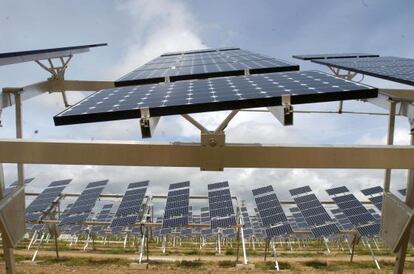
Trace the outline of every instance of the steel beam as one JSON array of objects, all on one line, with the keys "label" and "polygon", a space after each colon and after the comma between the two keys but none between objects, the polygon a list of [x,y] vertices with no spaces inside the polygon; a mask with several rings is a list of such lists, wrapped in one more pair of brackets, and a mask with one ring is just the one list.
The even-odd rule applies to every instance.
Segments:
[{"label": "steel beam", "polygon": [[200,167],[208,170],[211,163],[205,156],[212,155],[218,160],[215,167],[230,168],[336,168],[359,169],[407,169],[414,168],[414,148],[410,146],[334,146],[330,145],[320,146],[309,145],[295,146],[288,145],[230,144],[224,146],[204,147],[197,143],[176,143],[170,144],[166,143],[152,144],[127,141],[49,141],[38,141],[22,139],[0,139],[0,163],[54,164],[73,165],[109,165],[132,166],[163,166],[186,167]]}]

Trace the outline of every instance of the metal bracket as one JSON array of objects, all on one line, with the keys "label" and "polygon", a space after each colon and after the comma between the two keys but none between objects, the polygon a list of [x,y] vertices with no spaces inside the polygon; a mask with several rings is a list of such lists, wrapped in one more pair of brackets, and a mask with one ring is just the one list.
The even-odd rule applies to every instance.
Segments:
[{"label": "metal bracket", "polygon": [[170,80],[170,76],[165,76],[165,78],[164,82],[166,83],[170,83],[171,81]]},{"label": "metal bracket", "polygon": [[250,69],[246,68],[244,70],[244,75],[246,76],[250,76]]},{"label": "metal bracket", "polygon": [[286,94],[281,96],[281,106],[269,107],[268,108],[269,112],[271,112],[275,117],[275,118],[279,120],[281,124],[285,126],[289,126],[293,125],[293,116],[294,110],[292,105],[291,104],[291,96],[290,94]]},{"label": "metal bracket", "polygon": [[160,117],[151,117],[150,114],[149,108],[141,108],[140,111],[140,117],[141,115],[140,122],[140,126],[142,138],[151,138],[154,132],[159,121]]}]

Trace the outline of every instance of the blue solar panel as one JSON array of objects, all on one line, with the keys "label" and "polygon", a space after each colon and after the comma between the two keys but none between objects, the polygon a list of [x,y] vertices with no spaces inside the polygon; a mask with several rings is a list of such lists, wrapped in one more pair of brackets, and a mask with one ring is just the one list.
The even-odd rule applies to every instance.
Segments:
[{"label": "blue solar panel", "polygon": [[260,195],[266,193],[273,192],[274,190],[272,186],[270,184],[269,186],[261,187],[262,188],[257,188],[252,190],[254,196]]},{"label": "blue solar panel", "polygon": [[356,53],[355,53],[336,53],[332,54],[315,54],[297,55],[293,55],[292,57],[297,59],[306,60],[327,59],[346,58],[366,58],[379,57],[379,55],[377,54]]},{"label": "blue solar panel", "polygon": [[265,231],[267,238],[277,237],[284,236],[288,236],[294,232],[289,224],[282,224],[274,227],[266,228]]},{"label": "blue solar panel", "polygon": [[289,190],[290,194],[293,196],[301,194],[307,193],[312,191],[310,187],[308,186],[303,186],[305,187],[301,187]]},{"label": "blue solar panel", "polygon": [[339,233],[340,232],[336,224],[332,223],[331,224],[327,224],[320,226],[318,226],[310,229],[315,238],[326,237],[334,235]]},{"label": "blue solar panel", "polygon": [[[357,200],[353,194],[349,194],[345,192],[341,192],[345,195],[337,196],[332,198],[337,205],[353,226],[359,231],[362,236],[373,236],[370,233],[374,231],[370,225],[376,222],[376,220],[368,210],[363,206],[361,202]],[[336,195],[335,191],[332,195]],[[363,228],[367,226],[369,228]],[[370,193],[370,191],[367,192]]]},{"label": "blue solar panel", "polygon": [[235,216],[229,216],[231,217],[221,218],[217,218],[211,219],[211,227],[212,229],[229,227],[237,225],[236,224],[236,220]]},{"label": "blue solar panel", "polygon": [[306,194],[308,195],[298,196],[293,198],[294,200],[297,205],[299,204],[306,203],[313,201],[317,201],[318,200],[316,196],[313,194]]},{"label": "blue solar panel", "polygon": [[184,181],[186,182],[174,183],[169,185],[169,190],[175,189],[188,187],[190,186],[190,182],[188,181]]},{"label": "blue solar panel", "polygon": [[66,185],[70,183],[72,179],[65,179],[67,180],[63,180],[55,181],[49,184],[48,187],[51,187],[62,186]]},{"label": "blue solar panel", "polygon": [[131,183],[128,185],[128,189],[137,188],[143,187],[147,187],[149,185],[149,181],[142,181],[140,182]]},{"label": "blue solar panel", "polygon": [[380,186],[375,186],[377,187],[373,187],[361,190],[361,191],[365,196],[381,193],[383,192],[383,188]]},{"label": "blue solar panel", "polygon": [[228,182],[217,182],[219,183],[208,184],[208,190],[210,190],[222,188],[228,188],[229,186]]},{"label": "blue solar panel", "polygon": [[328,189],[326,191],[330,196],[332,195],[341,194],[339,193],[349,192],[349,189],[347,187],[343,186],[340,187]]},{"label": "blue solar panel", "polygon": [[99,181],[93,182],[88,184],[86,188],[91,188],[99,186],[105,186],[107,184],[108,180],[101,180],[103,181]]},{"label": "blue solar panel", "polygon": [[378,236],[380,232],[380,224],[378,223],[373,223],[375,224],[371,224],[363,226],[357,227],[357,229],[361,236],[372,237]]}]

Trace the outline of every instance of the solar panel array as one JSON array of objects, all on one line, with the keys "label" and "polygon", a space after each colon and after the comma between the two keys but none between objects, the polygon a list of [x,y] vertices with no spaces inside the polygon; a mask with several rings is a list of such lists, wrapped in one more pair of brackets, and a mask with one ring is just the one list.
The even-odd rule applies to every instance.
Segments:
[{"label": "solar panel array", "polygon": [[267,238],[288,236],[288,235],[294,233],[289,223],[281,205],[274,192],[273,187],[269,185],[269,186],[253,189],[252,191],[262,224],[265,230]]},{"label": "solar panel array", "polygon": [[372,215],[353,194],[349,193],[349,190],[345,187],[339,187],[326,190],[336,204],[342,212],[359,232],[361,236],[372,237],[379,235],[380,225],[379,223]]},{"label": "solar panel array", "polygon": [[132,225],[139,221],[139,214],[142,208],[143,203],[149,182],[150,181],[143,181],[129,184],[120,204],[110,225],[111,229],[119,230]]},{"label": "solar panel array", "polygon": [[114,85],[118,86],[133,85],[164,82],[168,76],[168,81],[172,81],[208,78],[226,76],[243,75],[247,68],[251,74],[286,71],[299,70],[299,66],[279,59],[267,57],[263,55],[238,49],[213,50],[175,54],[165,54],[147,63],[117,80]]},{"label": "solar panel array", "polygon": [[[6,195],[10,192],[17,186],[18,182],[19,181],[16,181],[14,182],[7,187],[5,189],[5,193]],[[33,178],[28,178],[24,180],[24,185],[26,185],[30,183],[35,179]]]},{"label": "solar panel array", "polygon": [[341,209],[337,208],[331,210],[332,213],[337,222],[338,226],[343,230],[352,230],[354,227],[347,217],[343,213]]},{"label": "solar panel array", "polygon": [[377,54],[357,53],[335,53],[333,54],[315,54],[297,55],[293,55],[292,57],[297,59],[306,60],[328,59],[341,58],[362,58],[375,57],[379,57],[379,55]]},{"label": "solar panel array", "polygon": [[[97,221],[109,221],[112,219],[111,210],[113,206],[113,204],[105,204],[97,215],[95,219]],[[106,226],[102,225],[93,225],[91,229],[91,233],[98,233],[102,231]]]},{"label": "solar panel array", "polygon": [[180,227],[188,224],[190,216],[189,211],[189,197],[190,189],[189,191],[190,181],[180,183],[170,184],[164,213],[162,227],[163,229],[170,228]]},{"label": "solar panel array", "polygon": [[219,183],[208,184],[208,195],[211,226],[212,229],[223,228],[231,227],[236,226],[236,219],[229,187],[228,182],[219,182]]},{"label": "solar panel array", "polygon": [[[309,227],[301,212],[298,207],[293,207],[289,209],[295,222],[295,225],[298,230],[308,230],[309,228]],[[295,228],[291,227],[294,229],[296,229]]]},{"label": "solar panel array", "polygon": [[29,205],[26,209],[26,221],[31,222],[39,220],[43,215],[44,211],[50,208],[53,202],[60,196],[65,187],[71,182],[71,178],[67,180],[63,180],[55,181],[49,184],[48,187],[43,190]]},{"label": "solar panel array", "polygon": [[91,95],[78,103],[73,105],[54,117],[55,125],[61,125],[115,120],[141,118],[140,108],[148,108],[152,117],[190,113],[260,107],[278,106],[282,104],[282,96],[291,95],[291,104],[298,104],[377,97],[377,89],[362,84],[341,79],[319,71],[272,73],[233,77],[213,78],[202,80],[183,81],[166,84],[158,84],[122,87],[102,90]]},{"label": "solar panel array", "polygon": [[[200,212],[200,220],[202,224],[211,224],[209,208],[207,207],[201,207]],[[212,232],[211,228],[202,228],[201,230],[201,234],[204,236],[208,236],[212,235]]]},{"label": "solar panel array", "polygon": [[386,56],[388,57],[362,58],[337,59],[321,60],[313,60],[313,62],[334,67],[368,75],[396,82],[410,85],[414,85],[414,59],[396,57],[392,57]]},{"label": "solar panel array", "polygon": [[245,237],[249,237],[253,235],[254,231],[253,232],[253,227],[251,222],[247,208],[243,203],[242,206],[240,208],[243,220],[243,225],[244,223],[243,229],[244,235]]},{"label": "solar panel array", "polygon": [[60,226],[69,224],[73,224],[80,223],[86,220],[89,216],[91,212],[94,207],[96,202],[103,190],[108,181],[109,180],[104,180],[100,181],[93,182],[88,184],[84,191],[80,195],[67,212],[67,213],[61,216],[61,221],[59,224]]},{"label": "solar panel array", "polygon": [[361,191],[364,195],[368,197],[368,198],[378,210],[382,211],[383,192],[383,188],[380,186],[375,186],[377,187],[373,187],[361,190]]},{"label": "solar panel array", "polygon": [[311,232],[315,238],[328,237],[333,235],[339,233],[339,229],[316,196],[312,192],[311,188],[308,186],[304,186],[306,187],[302,187],[289,190],[297,206],[309,227]]}]

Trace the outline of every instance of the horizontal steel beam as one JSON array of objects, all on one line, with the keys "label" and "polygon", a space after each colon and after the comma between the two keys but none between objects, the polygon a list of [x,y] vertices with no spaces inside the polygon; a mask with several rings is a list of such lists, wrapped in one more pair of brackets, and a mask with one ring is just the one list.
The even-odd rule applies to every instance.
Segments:
[{"label": "horizontal steel beam", "polygon": [[197,143],[150,144],[137,142],[119,141],[37,141],[21,139],[0,139],[0,163],[48,164],[77,165],[106,165],[129,166],[162,166],[185,167],[200,167],[205,169],[228,168],[339,168],[362,169],[405,169],[414,168],[414,148],[410,146],[320,146],[304,145],[300,146],[280,145],[273,146],[257,144],[232,144],[214,147],[202,146]]}]

